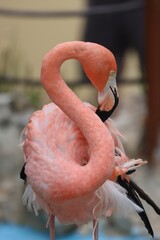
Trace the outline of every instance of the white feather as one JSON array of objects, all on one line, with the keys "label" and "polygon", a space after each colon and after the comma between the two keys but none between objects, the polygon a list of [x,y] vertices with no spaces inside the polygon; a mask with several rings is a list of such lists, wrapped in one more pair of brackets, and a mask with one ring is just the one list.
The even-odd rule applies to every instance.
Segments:
[{"label": "white feather", "polygon": [[99,196],[100,203],[98,207],[101,205],[101,211],[106,213],[107,216],[107,211],[109,211],[111,210],[119,212],[124,215],[124,214],[132,212],[139,212],[144,211],[139,207],[127,197],[126,190],[116,183],[109,180],[108,179],[96,193],[98,198]]},{"label": "white feather", "polygon": [[24,192],[22,200],[23,204],[27,206],[28,211],[30,211],[34,210],[36,217],[38,214],[38,209],[39,211],[42,207],[39,200],[38,199],[30,184],[29,183],[26,187],[25,191]]}]

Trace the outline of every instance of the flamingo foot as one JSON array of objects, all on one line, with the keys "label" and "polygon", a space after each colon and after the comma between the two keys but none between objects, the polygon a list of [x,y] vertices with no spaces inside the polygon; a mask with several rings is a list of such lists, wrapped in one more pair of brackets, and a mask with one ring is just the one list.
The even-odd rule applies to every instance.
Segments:
[{"label": "flamingo foot", "polygon": [[132,159],[127,161],[126,161],[122,164],[120,166],[116,166],[112,176],[111,179],[113,180],[117,178],[119,176],[123,176],[123,175],[128,173],[129,172],[135,171],[137,168],[146,164],[147,164],[147,161],[145,161],[141,159]]},{"label": "flamingo foot", "polygon": [[123,166],[121,167],[126,169],[126,172],[134,170],[141,166],[145,165],[146,163],[147,165],[147,161],[145,161],[141,159],[132,159],[126,162],[122,165]]}]

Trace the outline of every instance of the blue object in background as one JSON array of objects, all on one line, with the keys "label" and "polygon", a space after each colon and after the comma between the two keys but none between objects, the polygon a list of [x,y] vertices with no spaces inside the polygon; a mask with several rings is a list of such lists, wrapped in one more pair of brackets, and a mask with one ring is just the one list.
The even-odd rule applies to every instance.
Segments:
[{"label": "blue object in background", "polygon": [[[0,240],[11,240],[9,239],[16,240],[49,240],[49,236],[47,233],[43,232],[37,231],[29,227],[19,225],[11,224],[0,224]],[[120,237],[116,236],[106,236],[104,233],[100,232],[99,233],[99,240],[148,240],[150,239],[146,237],[130,236],[127,237],[125,236]],[[80,235],[76,230],[75,232],[68,235],[62,236],[56,236],[56,240],[92,240],[92,236],[90,235]]]},{"label": "blue object in background", "polygon": [[0,240],[34,240],[49,240],[49,235],[46,233],[37,231],[29,227],[19,225],[11,224],[0,224]]}]

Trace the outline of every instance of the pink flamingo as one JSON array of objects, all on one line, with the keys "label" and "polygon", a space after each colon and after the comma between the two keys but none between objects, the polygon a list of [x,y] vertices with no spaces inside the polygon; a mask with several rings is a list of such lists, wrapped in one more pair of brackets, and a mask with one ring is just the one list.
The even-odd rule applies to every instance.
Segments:
[{"label": "pink flamingo", "polygon": [[[60,44],[54,48],[44,57],[41,74],[42,83],[53,103],[44,106],[42,110],[34,112],[24,130],[25,139],[23,144],[25,164],[21,172],[21,177],[28,183],[24,193],[23,201],[27,206],[29,210],[34,209],[35,213],[38,214],[38,210],[42,208],[49,214],[50,234],[50,239],[54,239],[54,217],[56,216],[61,223],[70,223],[81,224],[89,221],[93,221],[94,231],[93,238],[98,240],[98,221],[103,216],[110,216],[114,210],[135,210],[140,213],[144,210],[134,198],[134,202],[128,198],[125,183],[127,186],[131,182],[126,174],[135,171],[136,168],[146,163],[140,159],[136,159],[129,160],[125,154],[119,137],[120,135],[110,119],[106,120],[114,110],[117,104],[116,71],[116,63],[113,54],[107,49],[95,43],[87,43],[78,41]],[[98,91],[98,97],[99,107],[97,109],[89,104],[81,102],[78,98],[69,88],[62,79],[60,72],[60,68],[63,62],[69,59],[76,59],[81,63],[86,74],[92,83]]]}]

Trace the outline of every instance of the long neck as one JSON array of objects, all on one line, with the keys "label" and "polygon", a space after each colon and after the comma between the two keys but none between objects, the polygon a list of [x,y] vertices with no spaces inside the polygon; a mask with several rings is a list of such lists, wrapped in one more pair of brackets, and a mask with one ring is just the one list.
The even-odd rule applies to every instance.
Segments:
[{"label": "long neck", "polygon": [[[74,170],[78,174],[77,178],[74,178],[74,182],[71,184],[64,183],[64,188],[68,188],[63,193],[63,198],[69,198],[67,192],[70,192],[70,196],[71,198],[80,196],[92,191],[94,191],[104,183],[111,175],[113,171],[114,164],[113,155],[113,142],[108,130],[102,122],[97,116],[94,112],[87,108],[73,92],[69,88],[65,83],[62,78],[60,72],[60,68],[63,62],[68,59],[77,59],[82,63],[87,56],[83,55],[79,49],[83,49],[85,46],[85,42],[76,42],[72,43],[68,43],[64,45],[60,45],[56,48],[52,49],[46,56],[43,62],[41,76],[43,85],[52,101],[59,106],[62,111],[80,128],[86,139],[89,145],[91,155],[88,165],[82,167],[77,165],[74,166]],[[68,189],[71,185],[72,190],[78,186],[78,190],[74,193]]]}]

